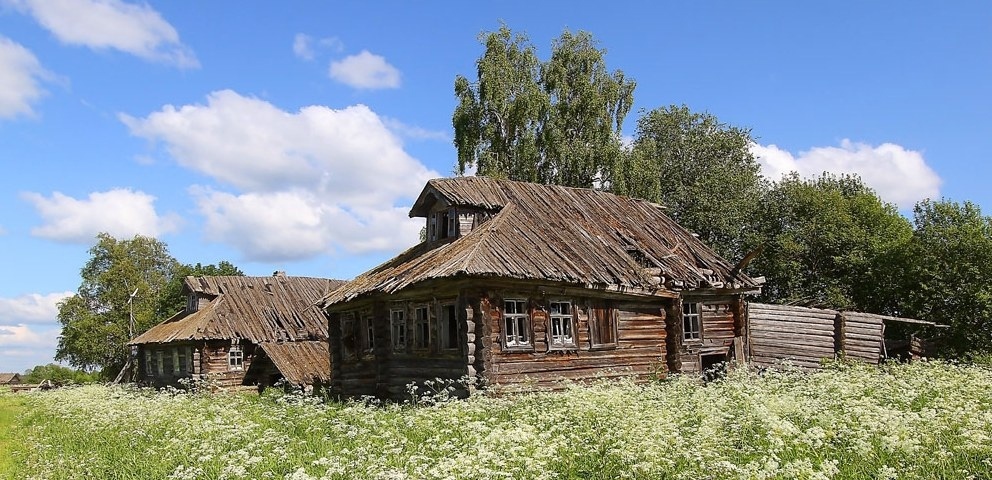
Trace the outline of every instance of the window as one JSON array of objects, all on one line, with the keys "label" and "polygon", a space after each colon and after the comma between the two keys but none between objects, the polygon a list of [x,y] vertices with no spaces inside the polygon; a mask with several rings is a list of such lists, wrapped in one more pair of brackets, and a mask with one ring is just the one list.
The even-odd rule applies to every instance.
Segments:
[{"label": "window", "polygon": [[456,309],[454,304],[443,304],[441,308],[440,322],[439,323],[441,347],[443,349],[451,350],[460,348],[458,340],[458,319],[456,313]]},{"label": "window", "polygon": [[368,316],[363,319],[364,336],[362,344],[362,349],[368,354],[374,353],[375,342],[374,325],[374,319],[370,316]]},{"label": "window", "polygon": [[188,356],[186,347],[177,347],[173,349],[173,374],[177,376],[188,374]]},{"label": "window", "polygon": [[428,307],[418,307],[415,309],[414,344],[414,348],[421,349],[426,349],[430,348],[430,333],[428,311]]},{"label": "window", "polygon": [[450,218],[448,211],[440,212],[437,214],[440,218],[438,228],[440,228],[439,237],[442,239],[449,237],[449,231],[448,226]]},{"label": "window", "polygon": [[152,352],[153,351],[145,349],[145,367],[146,375],[150,376],[154,375],[155,369]]},{"label": "window", "polygon": [[346,358],[354,358],[357,354],[359,347],[358,339],[356,335],[355,322],[355,315],[352,313],[346,313],[340,315],[342,355]]},{"label": "window", "polygon": [[429,219],[428,225],[427,238],[429,241],[433,241],[437,240],[437,220],[436,216],[431,215]]},{"label": "window", "polygon": [[156,350],[156,371],[158,376],[164,375],[164,371],[163,350]]},{"label": "window", "polygon": [[192,313],[198,311],[198,298],[196,294],[190,293],[187,298],[187,304],[186,308],[188,313]]},{"label": "window", "polygon": [[244,353],[241,345],[233,344],[230,348],[228,352],[229,370],[233,371],[238,370],[243,370],[244,357]]},{"label": "window", "polygon": [[684,302],[682,305],[683,339],[686,341],[701,341],[701,318],[699,308],[699,304],[695,303]]},{"label": "window", "polygon": [[503,314],[504,320],[504,343],[507,348],[526,348],[532,345],[529,331],[530,329],[530,320],[526,305],[526,300],[504,300],[504,310]]},{"label": "window", "polygon": [[406,349],[406,339],[407,327],[405,319],[405,312],[402,310],[391,310],[390,314],[391,324],[391,333],[392,347],[394,352],[404,352]]},{"label": "window", "polygon": [[551,337],[550,348],[554,349],[573,348],[576,346],[573,324],[573,317],[571,303],[567,301],[554,301],[550,303],[549,313]]},{"label": "window", "polygon": [[591,316],[590,320],[591,346],[598,349],[615,348],[617,345],[617,312],[615,308],[605,306],[590,308]]},{"label": "window", "polygon": [[453,237],[457,236],[458,218],[457,212],[455,209],[451,209],[447,216],[447,223],[446,227],[448,236]]}]

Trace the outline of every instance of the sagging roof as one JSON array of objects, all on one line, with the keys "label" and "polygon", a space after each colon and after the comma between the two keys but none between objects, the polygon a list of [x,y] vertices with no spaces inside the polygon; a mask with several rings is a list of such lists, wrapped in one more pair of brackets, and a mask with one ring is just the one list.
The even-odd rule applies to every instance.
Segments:
[{"label": "sagging roof", "polygon": [[322,384],[327,385],[330,381],[330,357],[329,344],[325,341],[300,341],[298,342],[263,342],[259,344],[269,358],[287,381],[294,385],[305,385]]},{"label": "sagging roof", "polygon": [[0,385],[4,385],[14,383],[20,383],[21,379],[20,374],[16,373],[0,373]]},{"label": "sagging roof", "polygon": [[379,293],[392,293],[431,279],[459,277],[492,277],[559,282],[584,287],[653,294],[672,289],[719,288],[742,290],[755,290],[759,284],[738,270],[666,215],[662,205],[594,190],[528,183],[483,177],[457,177],[429,181],[411,209],[410,217],[426,217],[438,202],[447,207],[463,207],[493,214],[491,219],[477,226],[468,234],[449,242],[423,242],[350,282],[325,298],[324,306]]},{"label": "sagging roof", "polygon": [[331,279],[276,275],[269,277],[225,276],[190,276],[185,279],[184,292],[211,299],[208,303],[194,312],[183,311],[143,333],[131,341],[130,345],[183,341],[229,339],[245,339],[252,342],[326,340],[327,336],[326,319],[316,302],[345,282]]}]

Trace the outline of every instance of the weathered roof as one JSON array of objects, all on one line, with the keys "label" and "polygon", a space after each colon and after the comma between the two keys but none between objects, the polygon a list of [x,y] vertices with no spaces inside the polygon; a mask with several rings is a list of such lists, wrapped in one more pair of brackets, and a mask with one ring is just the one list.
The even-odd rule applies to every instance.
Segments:
[{"label": "weathered roof", "polygon": [[[559,282],[590,288],[609,289],[634,293],[658,294],[670,288],[706,288],[755,289],[758,283],[742,273],[666,215],[658,204],[595,190],[536,184],[483,177],[457,177],[430,180],[410,211],[411,217],[427,215],[436,201],[451,206],[473,207],[495,214],[492,219],[476,227],[471,233],[449,242],[424,242],[358,277],[326,297],[324,304],[329,305],[376,293],[392,293],[430,279],[458,277],[491,277]],[[661,284],[651,278],[661,276]]]},{"label": "weathered roof", "polygon": [[20,374],[16,373],[0,373],[0,384],[8,384],[16,382],[19,383],[20,381]]},{"label": "weathered roof", "polygon": [[297,342],[263,342],[259,344],[276,367],[287,381],[294,385],[312,385],[316,383],[328,384],[330,380],[330,359],[329,344],[325,341],[299,341]]},{"label": "weathered roof", "polygon": [[129,344],[165,343],[179,341],[222,339],[246,339],[255,343],[274,341],[321,340],[327,338],[326,319],[316,303],[344,282],[331,279],[277,275],[268,277],[224,276],[190,276],[185,279],[185,293],[195,292],[199,296],[213,297],[209,303],[195,312],[182,312],[155,326],[132,340]]}]

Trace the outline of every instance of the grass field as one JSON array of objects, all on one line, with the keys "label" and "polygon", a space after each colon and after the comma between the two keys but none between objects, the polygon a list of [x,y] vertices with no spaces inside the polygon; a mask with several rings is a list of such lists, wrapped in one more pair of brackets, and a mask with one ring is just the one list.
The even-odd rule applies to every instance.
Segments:
[{"label": "grass field", "polygon": [[89,386],[26,394],[0,393],[0,427],[15,434],[0,432],[0,445],[9,452],[4,468],[8,479],[248,478],[303,479],[327,478],[532,479],[556,478],[795,479],[992,478],[992,370],[986,367],[922,362],[876,367],[838,365],[817,373],[736,371],[724,380],[704,385],[682,378],[649,385],[614,383],[570,388],[565,392],[498,397],[483,396],[431,405],[371,405],[359,402],[328,403],[293,395],[216,395],[157,392],[123,387]]}]

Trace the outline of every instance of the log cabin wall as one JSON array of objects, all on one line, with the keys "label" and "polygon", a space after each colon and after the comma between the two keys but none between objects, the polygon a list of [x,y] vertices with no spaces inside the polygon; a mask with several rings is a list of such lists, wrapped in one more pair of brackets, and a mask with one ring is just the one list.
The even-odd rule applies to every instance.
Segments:
[{"label": "log cabin wall", "polygon": [[[475,351],[474,345],[470,348],[468,344],[471,309],[464,298],[452,294],[435,297],[415,296],[397,300],[377,300],[364,308],[331,313],[329,334],[332,354],[332,370],[331,393],[345,397],[373,396],[397,400],[411,399],[410,388],[415,385],[420,393],[429,393],[437,387],[436,379],[446,382],[454,382],[470,374],[474,360],[469,360],[468,351]],[[459,391],[462,396],[468,391]]]},{"label": "log cabin wall", "polygon": [[[200,357],[200,367],[201,377],[214,385],[225,388],[242,385],[245,377],[245,372],[250,368],[257,346],[251,343],[240,341],[234,343],[230,340],[221,340],[219,341],[208,341],[204,344]],[[232,360],[231,349],[240,348],[242,353],[240,365],[236,364],[238,360]]]},{"label": "log cabin wall", "polygon": [[[669,300],[659,299],[659,303],[637,302],[570,296],[536,295],[516,292],[512,290],[489,290],[480,299],[481,325],[477,325],[477,351],[481,349],[481,376],[486,383],[508,391],[563,388],[563,381],[586,381],[605,378],[632,377],[642,380],[663,376],[666,372],[666,304]],[[507,317],[507,310],[516,310],[520,301],[525,308],[523,315],[530,324],[525,333],[531,337],[521,341],[513,319]],[[562,339],[562,305],[567,303],[571,307],[567,318],[571,320],[572,345]]]},{"label": "log cabin wall", "polygon": [[157,387],[172,386],[177,387],[181,385],[180,380],[193,377],[196,373],[193,352],[197,351],[195,344],[188,342],[177,342],[166,344],[147,344],[138,346],[136,359],[137,373],[136,378],[138,382]]},{"label": "log cabin wall", "polygon": [[[735,360],[743,361],[743,348],[734,349],[735,342],[743,344],[746,325],[743,308],[743,301],[740,295],[730,296],[687,294],[683,298],[676,314],[681,321],[668,323],[669,335],[678,340],[669,342],[670,348],[677,345],[679,354],[669,356],[669,368],[687,374],[700,374],[717,363]],[[742,352],[735,356],[735,350]]]}]

